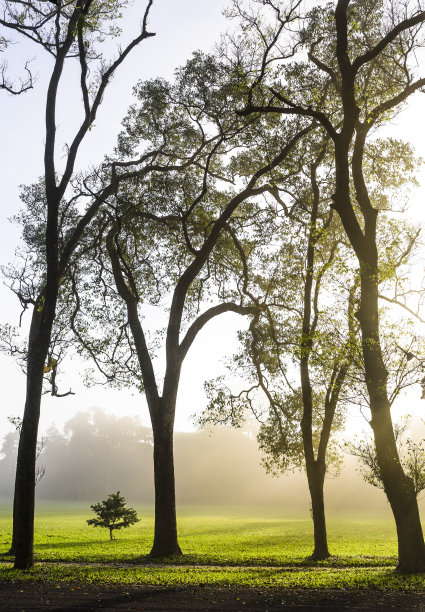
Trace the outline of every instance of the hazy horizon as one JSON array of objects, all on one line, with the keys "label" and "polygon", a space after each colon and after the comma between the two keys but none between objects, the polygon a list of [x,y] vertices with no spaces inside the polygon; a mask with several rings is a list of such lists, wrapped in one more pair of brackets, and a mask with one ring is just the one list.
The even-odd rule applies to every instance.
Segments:
[{"label": "hazy horizon", "polygon": [[[150,505],[154,500],[151,430],[134,417],[108,415],[98,408],[79,413],[69,420],[62,431],[52,427],[49,432],[38,464],[45,467],[46,473],[36,488],[37,500],[96,502],[119,490],[129,501]],[[202,430],[175,434],[176,505],[221,506],[258,506],[276,513],[308,516],[310,503],[305,473],[297,471],[276,478],[265,472],[253,430],[214,427],[210,431]],[[384,493],[365,483],[352,457],[345,455],[341,476],[328,475],[325,484],[325,501],[328,514],[343,513],[379,513],[390,518],[391,512]],[[5,435],[0,463],[0,497],[5,504],[13,499],[13,486],[18,432]]]}]

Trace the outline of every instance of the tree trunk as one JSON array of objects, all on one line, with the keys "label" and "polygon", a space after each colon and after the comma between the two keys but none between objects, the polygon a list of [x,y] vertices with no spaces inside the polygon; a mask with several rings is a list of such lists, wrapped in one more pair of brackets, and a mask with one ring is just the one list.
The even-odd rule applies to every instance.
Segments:
[{"label": "tree trunk", "polygon": [[418,507],[416,498],[413,488],[413,483],[408,482],[405,487],[407,494],[405,497],[397,498],[396,502],[392,501],[391,504],[395,517],[398,537],[398,554],[399,558],[398,567],[398,571],[409,573],[425,572],[425,549]]},{"label": "tree trunk", "polygon": [[[171,414],[162,414],[160,419],[156,418],[152,420],[154,440],[154,473],[155,495],[155,524],[154,541],[150,556],[157,557],[173,556],[182,554],[178,543],[177,532],[174,468],[173,445],[173,413]],[[160,406],[162,413],[165,407]]]},{"label": "tree trunk", "polygon": [[324,499],[324,482],[326,471],[326,465],[324,460],[316,460],[314,457],[314,450],[312,440],[312,412],[311,389],[310,383],[306,384],[304,368],[302,370],[302,375],[304,402],[304,412],[301,424],[305,460],[308,484],[309,488],[312,506],[312,514],[314,529],[314,550],[311,558],[315,560],[327,559],[330,555],[327,544],[327,538],[325,514]]},{"label": "tree trunk", "polygon": [[[393,459],[386,467],[387,474],[384,482],[385,490],[395,518],[398,541],[398,571],[409,573],[425,572],[425,547],[417,500],[413,483],[410,478],[406,476]],[[382,453],[381,443],[376,442],[378,460]]]},{"label": "tree trunk", "polygon": [[[393,513],[396,525],[398,542],[398,569],[403,572],[412,573],[425,572],[425,546],[417,501],[412,480],[405,474],[400,463],[395,441],[390,411],[390,404],[385,405],[371,404],[372,422],[378,463],[387,497]],[[372,386],[377,379],[370,378]],[[367,376],[372,375],[370,371],[366,372]]]},{"label": "tree trunk", "polygon": [[387,390],[387,373],[381,348],[378,301],[378,281],[379,277],[376,227],[378,212],[371,205],[362,171],[363,151],[366,134],[362,132],[356,141],[352,161],[356,196],[361,208],[364,220],[364,232],[361,228],[355,216],[351,201],[349,179],[349,139],[336,141],[336,189],[334,199],[334,204],[359,261],[361,285],[360,307],[356,315],[360,324],[366,384],[370,401],[371,425],[373,430],[378,463],[385,491],[395,519],[398,539],[399,562],[398,569],[405,572],[425,572],[425,547],[417,502],[412,482],[405,474],[401,465],[395,439]]},{"label": "tree trunk", "polygon": [[[164,380],[163,398],[159,395],[152,364],[138,312],[138,302],[127,286],[123,277],[117,252],[113,240],[116,231],[115,227],[108,233],[107,246],[111,261],[117,290],[126,302],[129,322],[137,353],[143,380],[152,425],[154,444],[155,523],[153,548],[149,554],[153,557],[167,557],[181,554],[177,538],[173,444],[173,433],[176,401],[181,363],[179,355],[179,338],[177,330],[175,344],[169,341],[170,331],[167,332],[167,365]],[[170,315],[169,327],[175,325],[175,319]]]},{"label": "tree trunk", "polygon": [[44,306],[36,305],[33,312],[29,337],[27,365],[27,377],[26,400],[19,441],[15,483],[14,508],[13,546],[15,554],[15,569],[28,569],[33,566],[34,517],[35,501],[35,473],[38,431],[43,381],[43,370],[47,356],[51,333],[53,319],[50,312],[49,323],[43,321],[47,304],[47,298]]},{"label": "tree trunk", "polygon": [[27,395],[19,442],[15,483],[14,524],[14,531],[15,569],[30,569],[33,564],[34,514],[35,502],[35,472],[37,441],[42,389],[42,376],[44,360],[38,356],[40,362],[37,367],[29,367],[27,385]]},{"label": "tree trunk", "polygon": [[16,534],[17,516],[16,518],[17,511],[17,507],[16,490],[14,491],[13,510],[13,520],[12,535],[12,539],[11,546],[8,552],[9,555],[15,555],[16,543]]},{"label": "tree trunk", "polygon": [[[319,190],[317,182],[317,169],[327,149],[323,148],[311,168],[311,177],[313,192],[313,197],[306,262],[306,276],[304,284],[303,313],[301,343],[300,373],[303,403],[303,415],[301,421],[301,427],[307,476],[311,499],[314,530],[314,550],[311,558],[317,560],[326,558],[330,556],[327,545],[327,540],[323,490],[326,467],[324,459],[316,461],[313,440],[313,395],[310,377],[309,359],[313,346],[313,338],[315,330],[315,323],[311,324],[311,313],[314,300],[312,296],[315,264],[315,250],[317,238],[317,223],[319,200]],[[326,452],[327,441],[323,448],[324,456]]]},{"label": "tree trunk", "polygon": [[324,500],[324,483],[326,468],[325,464],[316,460],[312,463],[310,462],[306,465],[307,471],[307,475],[312,506],[312,513],[314,528],[314,550],[311,559],[316,560],[322,560],[328,558],[330,554],[328,549]]},{"label": "tree trunk", "polygon": [[394,515],[398,536],[399,570],[405,572],[425,572],[425,546],[414,485],[410,478],[405,474],[400,461],[395,439],[387,391],[387,373],[383,359],[379,335],[378,290],[377,286],[378,270],[376,255],[370,264],[361,263],[361,300],[358,315],[362,333],[362,342],[365,366],[366,382],[370,399],[370,406],[372,418],[371,423],[373,429],[378,463],[386,494]]}]

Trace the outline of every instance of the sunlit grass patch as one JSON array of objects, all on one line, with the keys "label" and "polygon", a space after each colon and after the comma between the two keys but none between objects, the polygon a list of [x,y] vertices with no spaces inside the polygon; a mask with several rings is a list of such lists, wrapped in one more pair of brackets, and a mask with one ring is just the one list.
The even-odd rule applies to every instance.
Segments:
[{"label": "sunlit grass patch", "polygon": [[406,576],[398,574],[391,568],[351,568],[347,569],[287,568],[243,568],[170,567],[138,567],[122,568],[110,566],[104,567],[75,567],[52,565],[42,565],[25,572],[20,572],[4,566],[0,571],[0,578],[4,581],[22,580],[78,582],[82,583],[110,583],[173,586],[232,586],[266,588],[347,589],[381,589],[425,591],[425,579],[423,575]]},{"label": "sunlit grass patch", "polygon": [[[327,568],[328,573],[341,568],[379,568],[395,566],[397,548],[394,525],[390,520],[360,520],[352,517],[328,520],[329,545],[333,556],[324,562],[318,563],[308,560],[313,544],[313,530],[311,519],[289,519],[255,514],[249,515],[246,509],[240,516],[233,510],[218,509],[213,513],[191,513],[190,508],[184,508],[179,517],[179,541],[185,556],[171,562],[184,566],[219,566],[225,572],[225,566],[268,567],[274,577],[272,567],[297,567],[311,578],[312,568]],[[35,558],[37,562],[96,563],[124,563],[142,566],[152,562],[148,555],[151,547],[153,534],[153,515],[151,509],[137,509],[142,521],[131,528],[117,532],[117,539],[111,541],[107,530],[88,526],[85,521],[91,515],[88,503],[87,507],[74,505],[62,511],[57,505],[50,510],[45,506],[38,509],[36,518],[35,541]],[[11,539],[11,518],[0,515],[0,551],[3,561],[7,561],[5,554],[9,548]],[[158,576],[169,569],[163,560],[164,569],[160,568]],[[152,577],[157,575],[152,567]],[[133,571],[142,571],[140,567]]]}]

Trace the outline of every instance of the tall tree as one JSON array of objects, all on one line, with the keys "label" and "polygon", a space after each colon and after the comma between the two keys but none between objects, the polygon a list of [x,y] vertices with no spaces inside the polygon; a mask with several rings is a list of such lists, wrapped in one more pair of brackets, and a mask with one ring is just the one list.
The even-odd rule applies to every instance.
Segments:
[{"label": "tall tree", "polygon": [[[208,322],[224,312],[252,314],[257,305],[246,305],[243,293],[227,281],[228,269],[239,255],[231,239],[233,223],[249,223],[256,209],[255,198],[274,189],[269,181],[272,170],[285,158],[291,155],[312,126],[298,121],[283,121],[279,129],[283,142],[272,155],[261,154],[254,162],[247,163],[244,154],[246,139],[255,135],[261,139],[269,121],[242,120],[234,113],[235,93],[221,62],[212,57],[196,55],[179,74],[174,87],[160,81],[139,85],[140,106],[132,108],[126,123],[127,130],[120,139],[120,153],[124,156],[149,137],[154,142],[165,139],[192,163],[171,173],[152,174],[149,179],[125,185],[117,194],[114,208],[106,221],[108,230],[101,224],[103,240],[94,259],[98,262],[96,284],[105,287],[96,311],[104,322],[100,337],[87,340],[88,317],[93,310],[92,296],[84,291],[90,269],[86,267],[74,284],[77,305],[73,327],[82,344],[110,380],[123,380],[123,369],[131,382],[144,391],[149,409],[154,437],[155,510],[155,532],[152,556],[179,555],[176,517],[173,448],[173,434],[177,395],[183,362],[197,335]],[[143,305],[167,302],[169,310],[163,332],[165,355],[162,380],[155,368],[155,351],[148,341],[148,332],[143,317]],[[146,100],[157,101],[150,113],[146,106]],[[112,343],[104,341],[108,326]],[[200,156],[193,157],[192,149],[203,152]],[[84,298],[90,302],[83,309]],[[120,353],[121,342],[126,343]]]},{"label": "tall tree", "polygon": [[[356,315],[360,323],[364,364],[378,462],[385,488],[395,519],[398,537],[399,570],[411,572],[425,571],[425,547],[413,482],[404,472],[399,459],[391,418],[387,386],[388,373],[385,366],[381,344],[378,302],[379,264],[377,242],[378,209],[373,205],[364,173],[365,146],[369,136],[392,116],[407,98],[425,85],[425,79],[417,76],[416,50],[424,45],[422,33],[425,15],[421,2],[373,0],[363,1],[337,0],[334,11],[330,6],[314,8],[309,14],[299,40],[308,54],[308,62],[301,61],[289,67],[285,79],[270,70],[254,81],[249,89],[243,114],[260,113],[292,114],[314,118],[333,141],[335,149],[335,191],[332,205],[339,215],[360,267],[360,305]],[[274,10],[278,18],[279,8],[272,1],[262,3]]]},{"label": "tall tree", "polygon": [[[328,166],[332,159],[328,153],[326,168],[322,167],[327,145],[311,134],[300,161],[302,166],[290,184],[286,185],[285,204],[280,214],[271,208],[268,228],[263,222],[256,235],[238,243],[244,254],[243,282],[246,293],[260,305],[247,333],[240,336],[243,343],[242,353],[236,355],[231,371],[238,370],[251,386],[236,395],[227,393],[224,385],[208,385],[211,403],[200,419],[201,423],[226,419],[236,425],[248,408],[262,424],[258,436],[259,445],[266,455],[265,467],[276,474],[293,467],[305,467],[311,498],[314,529],[314,559],[323,559],[329,556],[327,541],[323,487],[330,453],[331,433],[344,423],[344,412],[339,405],[343,388],[356,353],[354,309],[357,283],[350,287],[350,259],[341,237],[341,227],[333,212],[328,206],[332,176]],[[299,369],[299,377],[294,374],[295,363]],[[264,244],[257,238],[265,234]]]},{"label": "tall tree", "polygon": [[[85,208],[82,214],[77,212],[74,225],[66,237],[61,234],[62,217],[73,202],[66,197],[74,176],[76,159],[81,144],[94,122],[109,82],[128,55],[139,43],[153,35],[146,27],[153,0],[146,2],[140,34],[119,52],[115,59],[108,61],[99,46],[102,41],[117,34],[116,21],[125,2],[95,2],[91,0],[60,2],[45,0],[27,2],[20,8],[8,2],[1,24],[41,46],[53,58],[53,66],[47,90],[45,124],[43,206],[45,224],[43,230],[44,276],[35,298],[19,296],[24,306],[33,306],[27,351],[26,374],[27,378],[26,399],[18,452],[14,502],[14,533],[12,549],[15,555],[15,567],[19,569],[31,568],[33,560],[35,461],[44,369],[46,365],[60,284],[69,266],[76,247],[87,226],[91,223],[102,203],[117,188],[114,175],[107,188]],[[69,61],[77,61],[80,68],[79,90],[82,101],[82,120],[66,150],[63,172],[57,169],[56,115],[58,103],[58,92],[63,76],[64,65]]]}]

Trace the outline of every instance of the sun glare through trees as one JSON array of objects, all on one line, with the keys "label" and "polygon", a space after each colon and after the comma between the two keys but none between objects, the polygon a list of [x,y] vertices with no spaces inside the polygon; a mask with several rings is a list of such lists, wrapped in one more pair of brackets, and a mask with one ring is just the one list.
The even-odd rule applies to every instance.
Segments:
[{"label": "sun glare through trees", "polygon": [[[303,565],[317,569],[311,589],[334,590],[346,567],[347,588],[425,589],[425,545],[420,516],[420,496],[425,487],[425,431],[420,400],[425,394],[425,253],[422,220],[424,149],[409,129],[421,125],[421,95],[425,90],[425,3],[420,0],[231,0],[215,3],[192,0],[166,11],[159,0],[36,1],[0,0],[1,99],[29,109],[34,131],[8,159],[11,221],[19,246],[5,233],[2,276],[15,307],[6,308],[0,327],[2,362],[19,366],[14,403],[4,401],[2,418],[15,429],[5,435],[0,462],[0,493],[8,512],[0,571],[6,582],[23,580],[36,561],[60,562],[48,580],[82,580],[78,570],[61,573],[64,563],[98,563],[99,582],[125,582],[123,574],[110,574],[110,562],[148,566],[129,581],[176,586],[173,571],[181,565],[188,585],[204,584],[197,566],[234,566],[233,578],[219,572],[205,584],[266,588],[267,579],[247,580],[252,567],[279,568],[268,586],[290,593],[297,586],[308,589]],[[52,518],[62,516],[61,501],[93,501],[94,493],[106,499],[91,506],[98,518],[81,518],[80,507],[62,520],[73,541],[68,554],[61,544],[60,522],[53,523],[55,546],[48,548],[37,518],[42,507]],[[285,495],[251,496],[232,444],[254,457],[262,483],[275,476]],[[138,523],[137,510],[127,507],[118,489],[143,503],[147,519],[114,542],[91,541],[85,523],[114,531]],[[351,533],[356,511],[373,517],[374,505],[359,507],[354,497],[374,486],[387,518]],[[231,514],[213,508],[237,503],[238,529],[250,543],[223,554],[233,536]],[[87,395],[114,398],[110,416],[98,409],[87,414]],[[289,519],[294,510],[312,512],[307,537]],[[18,114],[2,114],[6,129],[20,130]],[[206,501],[211,510],[190,510],[186,500]],[[44,429],[47,406],[61,423]],[[176,434],[181,413],[194,433]],[[206,441],[207,431],[217,444],[215,457]],[[229,473],[239,465],[231,496]],[[335,502],[339,489],[352,503]],[[417,574],[417,581],[402,583],[404,574]],[[197,496],[195,466],[203,480]],[[370,567],[378,568],[374,580],[366,578]],[[180,517],[193,515],[193,529]],[[199,44],[188,48],[191,32]],[[276,535],[282,548],[269,546]],[[261,539],[262,552],[250,550]],[[21,168],[28,181],[17,179]]]}]

